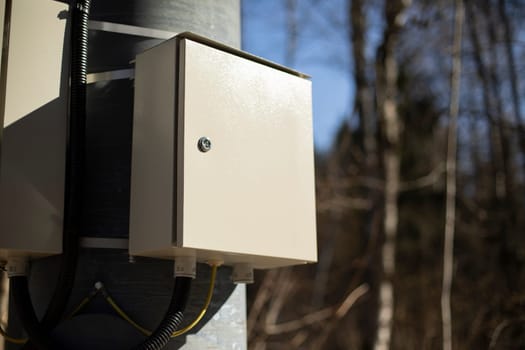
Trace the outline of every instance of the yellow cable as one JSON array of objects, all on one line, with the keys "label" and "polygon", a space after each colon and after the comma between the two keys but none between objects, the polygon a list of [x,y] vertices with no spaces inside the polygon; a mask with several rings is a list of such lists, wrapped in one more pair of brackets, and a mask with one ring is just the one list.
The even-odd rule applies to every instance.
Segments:
[{"label": "yellow cable", "polygon": [[192,322],[183,328],[174,332],[171,338],[179,336],[186,333],[196,326],[202,319],[207,311],[211,301],[213,295],[214,287],[216,276],[218,265],[213,264],[212,268],[209,287],[208,292],[205,303],[198,315]]},{"label": "yellow cable", "polygon": [[[189,324],[183,328],[174,332],[172,338],[186,333],[195,327],[202,319],[206,313],[212,299],[218,266],[215,263],[212,267],[209,287],[206,299],[204,304],[196,318]],[[143,334],[147,336],[152,335],[151,331],[141,326],[130,318],[107,293],[105,295],[105,299],[118,315]],[[0,329],[0,335],[3,336],[6,341],[16,344],[25,344],[28,340],[25,338],[15,338],[8,335],[1,326]],[[94,293],[88,297],[84,298],[76,308],[70,314],[69,319],[77,313],[87,304],[88,304],[97,293]]]},{"label": "yellow cable", "polygon": [[70,319],[74,317],[83,307],[91,301],[94,295],[93,296],[85,297],[79,304],[69,315],[66,319]]},{"label": "yellow cable", "polygon": [[2,327],[0,327],[0,335],[7,341],[14,344],[24,344],[26,343],[28,339],[26,338],[15,338],[10,336],[6,333]]},{"label": "yellow cable", "polygon": [[[212,267],[209,287],[205,303],[201,310],[195,319],[189,324],[185,327],[181,329],[174,332],[171,337],[173,338],[184,334],[196,326],[202,319],[207,311],[211,301],[213,294],[216,276],[218,265],[214,264]],[[149,330],[139,325],[139,324],[132,320],[130,316],[126,314],[110,296],[106,293],[105,298],[106,300],[118,315],[136,329],[144,335],[148,336],[152,334],[152,331]]]},{"label": "yellow cable", "polygon": [[109,295],[106,295],[106,300],[118,315],[143,334],[144,335],[148,336],[152,334],[152,332],[141,326],[131,319],[116,303]]},{"label": "yellow cable", "polygon": [[[29,340],[26,338],[17,338],[9,336],[5,330],[0,326],[0,336],[1,336],[7,341],[14,344],[24,344]],[[92,294],[89,296],[84,298],[80,303],[68,317],[69,318],[71,318],[82,309],[85,305],[91,301],[94,296],[99,292],[97,291],[97,292]]]}]

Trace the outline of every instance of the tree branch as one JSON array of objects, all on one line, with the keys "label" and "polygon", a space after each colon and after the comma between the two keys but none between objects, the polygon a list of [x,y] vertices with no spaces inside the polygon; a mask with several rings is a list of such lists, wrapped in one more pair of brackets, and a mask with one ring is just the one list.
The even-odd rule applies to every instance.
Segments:
[{"label": "tree branch", "polygon": [[336,319],[340,319],[344,317],[359,298],[360,298],[368,292],[369,288],[367,284],[362,284],[351,292],[347,296],[339,306],[328,307],[323,309],[306,315],[298,319],[278,324],[267,324],[265,328],[266,334],[273,335],[297,331],[300,329],[328,319],[332,317]]}]

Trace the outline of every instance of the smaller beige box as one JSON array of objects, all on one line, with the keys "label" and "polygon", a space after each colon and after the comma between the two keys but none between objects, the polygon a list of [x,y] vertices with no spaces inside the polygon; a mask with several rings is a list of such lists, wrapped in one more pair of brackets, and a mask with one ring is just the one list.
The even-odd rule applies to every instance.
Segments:
[{"label": "smaller beige box", "polygon": [[63,224],[69,78],[69,34],[67,22],[68,4],[50,0],[21,0],[11,1],[10,11],[5,11],[6,0],[0,0],[0,20],[8,40],[2,44],[3,52],[0,76],[0,129],[0,176],[0,260],[4,261],[13,256],[27,256],[35,258],[62,253]]},{"label": "smaller beige box", "polygon": [[[219,260],[229,265],[245,263],[257,268],[269,268],[317,261],[314,161],[311,97],[311,81],[305,75],[190,33],[183,33],[137,56],[135,64],[135,89],[130,220],[130,254],[171,259],[179,255],[196,254],[198,261]],[[212,145],[207,152],[198,142],[206,137]]]}]

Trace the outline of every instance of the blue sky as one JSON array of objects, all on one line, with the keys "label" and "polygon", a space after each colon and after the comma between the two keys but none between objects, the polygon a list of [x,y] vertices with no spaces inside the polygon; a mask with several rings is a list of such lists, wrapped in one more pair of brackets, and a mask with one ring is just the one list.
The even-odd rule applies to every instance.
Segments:
[{"label": "blue sky", "polygon": [[[343,0],[334,0],[320,3],[321,8],[314,9],[305,1],[299,0],[297,13],[299,25],[299,33],[296,57],[290,67],[312,76],[313,95],[314,132],[316,151],[327,151],[330,147],[337,129],[348,115],[353,105],[354,88],[351,82],[348,58],[349,52],[344,21],[346,8]],[[286,13],[284,0],[243,0],[243,50],[281,64],[285,64],[286,48]]]}]

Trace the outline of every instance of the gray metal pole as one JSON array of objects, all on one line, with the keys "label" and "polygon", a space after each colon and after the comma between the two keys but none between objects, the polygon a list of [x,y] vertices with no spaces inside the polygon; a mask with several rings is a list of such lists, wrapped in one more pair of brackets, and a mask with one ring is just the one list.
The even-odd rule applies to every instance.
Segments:
[{"label": "gray metal pole", "polygon": [[[92,84],[88,88],[88,115],[86,145],[85,199],[81,234],[85,237],[117,239],[127,239],[128,235],[133,89],[133,81],[125,79]],[[75,286],[70,304],[70,310],[93,290],[94,282],[101,281],[110,293],[133,319],[148,328],[155,328],[168,306],[173,282],[173,262],[142,258],[131,262],[125,249],[82,248]],[[214,0],[93,0],[90,19],[94,20],[176,32],[191,31],[235,47],[240,47],[240,0]],[[172,340],[165,349],[246,349],[246,307],[244,287],[234,287],[230,281],[230,269],[221,267],[218,276],[217,287],[209,313],[200,325],[188,335]],[[142,340],[142,335],[115,315],[102,298],[97,297],[77,316],[62,323],[55,331],[55,335],[70,349],[129,349]],[[161,40],[125,34],[91,30],[89,40],[89,73],[127,68],[137,53],[162,41]],[[57,269],[57,258],[46,258],[34,263],[30,278],[33,301],[38,313],[42,316],[52,291]],[[199,266],[185,320],[190,320],[196,315],[205,299],[210,269],[206,266]],[[10,331],[17,333],[16,315],[11,312]]]}]

